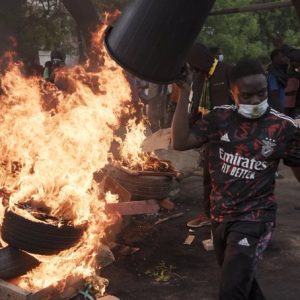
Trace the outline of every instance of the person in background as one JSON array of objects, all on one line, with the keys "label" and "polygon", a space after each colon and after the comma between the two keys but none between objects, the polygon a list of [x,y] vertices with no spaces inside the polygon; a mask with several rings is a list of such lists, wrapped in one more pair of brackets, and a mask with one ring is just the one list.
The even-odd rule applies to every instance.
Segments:
[{"label": "person in background", "polygon": [[51,51],[50,55],[51,59],[51,74],[50,81],[54,83],[55,83],[56,79],[56,72],[57,72],[63,68],[65,67],[66,54],[65,54],[63,50],[62,50],[57,47],[55,47],[55,49]]},{"label": "person in background", "polygon": [[[290,86],[289,84],[286,96],[291,96],[291,97],[288,101],[287,105],[288,111],[287,109],[286,113],[291,115],[293,118],[300,119],[300,64],[300,49],[294,48],[287,45],[286,45],[281,49],[283,49],[285,54],[290,60],[290,66],[289,79],[291,79]],[[296,89],[296,94],[294,97],[295,91]],[[298,85],[298,90],[297,88]]]},{"label": "person in background", "polygon": [[55,49],[51,51],[50,58],[51,56],[51,61],[53,65],[53,67],[63,67],[65,65],[66,55],[63,50],[62,50],[57,47],[55,47]]},{"label": "person in background", "polygon": [[172,123],[173,116],[175,112],[178,99],[179,95],[178,92],[178,88],[176,91],[176,87],[172,84],[169,84],[168,86],[168,90],[169,94],[167,99],[166,112],[165,124],[165,128],[170,128]]},{"label": "person in background", "polygon": [[300,63],[298,60],[290,58],[290,67],[288,73],[288,78],[287,85],[285,89],[284,111],[285,114],[293,118],[297,117],[296,116],[296,104],[297,96],[299,89],[299,82],[300,76],[299,69]]},{"label": "person in background", "polygon": [[275,174],[281,158],[286,166],[291,167],[296,178],[300,183],[300,129],[292,119],[269,107],[268,98],[267,79],[263,68],[258,62],[251,60],[242,60],[233,68],[231,76],[231,89],[235,104],[231,106],[226,105],[214,108],[211,112],[203,117],[199,117],[198,121],[190,128],[188,112],[190,85],[185,82],[178,83],[181,87],[181,93],[174,116],[172,127],[172,144],[174,149],[181,151],[200,147],[208,142],[210,155],[209,161],[212,189],[210,198],[213,240],[216,257],[221,269],[221,280],[219,292],[219,300],[238,300],[242,299],[261,300],[265,298],[255,277],[258,263],[271,238],[276,219],[277,206],[274,193],[275,183]]},{"label": "person in background", "polygon": [[208,50],[210,50],[210,52],[214,57],[215,58],[217,59],[219,63],[222,63],[224,59],[224,55],[221,49],[222,48],[216,47],[212,47]]},{"label": "person in background", "polygon": [[[299,70],[300,60],[300,49],[298,48],[293,47],[285,43],[283,35],[278,32],[272,36],[272,41],[275,48],[283,52],[285,56],[289,58],[293,65],[294,62],[295,64],[295,71],[294,73],[296,79],[297,77],[299,81],[300,79],[300,74]],[[296,95],[296,99],[295,108],[293,113],[296,119],[300,119],[300,88],[299,88]]]},{"label": "person in background", "polygon": [[51,80],[52,70],[52,63],[51,61],[47,61],[45,64],[44,70],[43,73],[43,77],[46,81],[50,81]]},{"label": "person in background", "polygon": [[142,80],[138,78],[130,73],[126,71],[125,70],[125,75],[127,80],[129,83],[131,90],[131,96],[132,96],[131,100],[132,106],[133,106],[135,110],[135,114],[134,114],[138,122],[140,122],[143,118],[143,106],[141,102],[140,95],[140,94],[142,87]]},{"label": "person in background", "polygon": [[287,74],[288,66],[288,58],[281,49],[276,49],[271,52],[271,63],[268,67],[268,82],[269,102],[270,106],[280,112],[284,112],[285,89],[287,85],[288,77],[288,72]]},{"label": "person in background", "polygon": [[43,74],[43,66],[41,66],[39,62],[39,58],[38,56],[34,56],[30,58],[29,59],[29,60],[24,62],[24,72],[26,76],[32,76],[41,77]]},{"label": "person in background", "polygon": [[152,133],[154,133],[160,129],[165,128],[166,119],[165,121],[168,101],[170,95],[170,91],[167,84],[157,84],[149,82],[148,81],[146,89],[145,87],[141,90],[140,96],[142,101],[146,107],[146,114],[150,123],[150,128]]},{"label": "person in background", "polygon": [[230,90],[230,73],[233,67],[232,65],[223,62],[224,56],[220,48],[218,47],[211,47],[210,50],[211,55],[218,61],[214,72],[210,78],[210,96],[211,108],[221,105],[227,104],[229,105],[233,104],[233,101]]},{"label": "person in background", "polygon": [[[202,114],[211,110],[215,107],[223,105],[231,105],[234,103],[230,92],[230,81],[229,76],[232,66],[222,63],[224,57],[220,48],[218,47],[213,47],[208,50],[203,44],[196,44],[194,50],[192,50],[190,62],[193,70],[193,84],[192,88],[193,94],[192,99],[191,124],[197,119],[199,118],[199,112]],[[199,227],[211,224],[210,219],[210,206],[211,182],[209,171],[209,154],[208,147],[204,146],[202,150],[203,162],[203,185],[204,189],[203,202],[204,213],[200,214],[188,222],[186,226],[193,227]]]}]

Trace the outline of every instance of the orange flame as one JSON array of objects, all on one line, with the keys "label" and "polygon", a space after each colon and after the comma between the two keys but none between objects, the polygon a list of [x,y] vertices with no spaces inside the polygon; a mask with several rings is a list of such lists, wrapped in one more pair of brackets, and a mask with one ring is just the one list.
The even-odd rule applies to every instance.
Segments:
[{"label": "orange flame", "polygon": [[[43,262],[39,267],[22,277],[19,285],[31,291],[35,291],[56,283],[72,274],[86,276],[95,274],[96,264],[95,257],[100,248],[105,228],[111,220],[104,214],[105,199],[99,199],[98,187],[93,184],[93,173],[106,166],[114,129],[118,127],[120,115],[127,112],[126,104],[131,98],[130,88],[121,69],[104,51],[102,43],[105,27],[103,26],[94,34],[93,47],[94,55],[101,63],[91,70],[92,61],[88,62],[85,67],[76,67],[70,70],[60,70],[56,75],[56,80],[67,88],[62,91],[52,85],[42,82],[37,78],[25,78],[20,71],[20,65],[12,63],[1,79],[1,86],[3,93],[0,97],[0,151],[1,155],[0,178],[0,185],[11,193],[9,206],[14,207],[20,203],[28,202],[51,209],[51,215],[74,221],[75,225],[88,221],[89,226],[79,245],[56,256],[38,258]],[[0,205],[0,223],[3,217],[4,207]]]},{"label": "orange flame", "polygon": [[119,201],[119,195],[111,193],[109,190],[105,195],[105,199],[106,203],[118,203]]},{"label": "orange flame", "polygon": [[135,169],[137,165],[143,165],[146,160],[147,154],[142,151],[142,144],[146,137],[145,130],[146,132],[145,123],[141,122],[137,124],[135,119],[131,119],[133,120],[129,120],[126,129],[126,135],[124,141],[120,141],[120,153],[124,164],[133,169]]},{"label": "orange flame", "polygon": [[121,160],[116,163],[124,167],[132,170],[141,171],[148,171],[169,172],[176,173],[176,171],[172,165],[170,161],[160,160],[154,152],[149,153],[142,150],[142,145],[146,137],[146,120],[137,123],[135,118],[128,121],[126,129],[126,135],[123,141],[119,139],[117,139],[120,145]]},{"label": "orange flame", "polygon": [[[105,202],[112,203],[118,201],[118,197],[109,193],[104,194],[93,181],[93,174],[105,166],[108,162],[110,146],[114,138],[113,131],[118,127],[121,115],[128,114],[130,110],[128,103],[131,98],[131,92],[122,70],[108,55],[103,47],[103,37],[106,27],[102,26],[93,36],[93,44],[90,59],[85,66],[78,66],[69,70],[59,70],[55,76],[55,82],[60,88],[36,78],[25,78],[22,74],[20,64],[14,63],[12,54],[7,54],[9,65],[6,73],[1,77],[0,97],[0,186],[4,194],[11,194],[8,205],[26,217],[31,218],[30,214],[17,208],[18,204],[28,203],[39,208],[47,208],[53,216],[72,221],[75,226],[88,221],[88,228],[79,244],[54,256],[37,256],[42,264],[27,274],[19,278],[18,286],[33,292],[55,284],[72,275],[80,275],[84,277],[94,275],[97,269],[97,254],[100,250],[105,228],[115,220],[105,214]],[[129,120],[126,137],[121,147],[122,164],[133,169],[149,169],[160,170],[163,163],[165,170],[168,165],[155,158],[153,154],[143,153],[141,146],[145,136],[145,122],[137,124],[135,120]],[[0,203],[0,225],[3,220],[5,196]]]}]

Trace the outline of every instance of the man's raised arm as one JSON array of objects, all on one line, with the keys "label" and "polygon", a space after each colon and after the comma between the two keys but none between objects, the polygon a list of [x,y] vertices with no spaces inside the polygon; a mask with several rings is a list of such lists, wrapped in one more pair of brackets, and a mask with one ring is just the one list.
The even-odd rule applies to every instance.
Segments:
[{"label": "man's raised arm", "polygon": [[191,132],[189,125],[188,107],[189,101],[189,95],[190,89],[189,84],[183,83],[180,87],[180,95],[174,115],[172,125],[172,145],[174,150],[179,150],[181,151],[199,147],[203,145],[207,140],[207,138],[199,138]]}]

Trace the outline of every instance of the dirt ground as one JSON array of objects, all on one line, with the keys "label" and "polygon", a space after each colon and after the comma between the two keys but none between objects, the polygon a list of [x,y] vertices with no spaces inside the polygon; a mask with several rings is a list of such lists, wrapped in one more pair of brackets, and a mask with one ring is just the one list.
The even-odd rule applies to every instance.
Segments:
[{"label": "dirt ground", "polygon": [[[197,300],[212,300],[217,299],[219,279],[220,272],[215,259],[213,251],[207,252],[203,247],[201,241],[210,237],[209,227],[199,228],[193,233],[196,237],[191,246],[183,244],[189,232],[186,223],[201,211],[202,187],[202,176],[194,176],[186,179],[176,186],[180,191],[175,201],[176,205],[175,211],[171,212],[162,211],[161,216],[143,216],[132,218],[130,224],[119,236],[119,242],[141,249],[135,253],[126,257],[115,251],[116,261],[102,270],[101,276],[106,277],[110,282],[107,292],[118,297],[122,300],[180,300],[184,299]],[[277,187],[276,191],[279,207],[277,225],[272,241],[264,256],[258,272],[258,278],[262,288],[268,300],[300,300],[300,185],[294,179],[289,169],[281,166],[280,173],[284,178],[277,180]],[[162,217],[183,211],[183,216],[165,222],[158,225],[153,225],[157,217]]]}]

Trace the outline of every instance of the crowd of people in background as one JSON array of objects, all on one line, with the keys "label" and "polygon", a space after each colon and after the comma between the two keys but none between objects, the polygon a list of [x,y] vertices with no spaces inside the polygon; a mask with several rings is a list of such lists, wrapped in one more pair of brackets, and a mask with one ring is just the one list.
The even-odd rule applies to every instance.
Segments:
[{"label": "crowd of people in background", "polygon": [[54,83],[54,78],[55,70],[56,70],[65,66],[66,54],[61,50],[55,49],[51,51],[50,56],[50,60],[45,62],[44,66],[41,65],[38,58],[34,57],[26,63],[24,65],[24,71],[25,75],[30,76],[36,76],[44,78],[47,81]]},{"label": "crowd of people in background", "polygon": [[[233,103],[230,91],[229,77],[230,71],[233,66],[224,62],[224,56],[220,47],[213,47],[209,48],[202,44],[196,43],[193,47],[189,57],[189,64],[193,73],[193,77],[191,85],[190,102],[189,106],[191,121],[200,113],[205,114],[216,106]],[[300,118],[300,50],[282,44],[270,52],[270,63],[265,67],[268,77],[268,101],[270,106],[278,111],[287,115],[293,118]],[[152,133],[157,131],[157,130],[170,127],[178,96],[176,89],[172,84],[166,85],[162,85],[146,82],[130,75],[130,81],[132,85],[134,106],[139,107],[139,103],[145,108],[137,110],[148,117]]]},{"label": "crowd of people in background", "polygon": [[[224,56],[220,47],[214,47],[209,48],[200,43],[196,43],[191,50],[188,61],[193,75],[191,86],[189,111],[192,123],[198,114],[205,114],[216,106],[227,104],[233,104],[232,98],[230,93],[229,74],[233,66],[224,62]],[[274,40],[275,49],[270,54],[270,62],[266,69],[268,77],[268,87],[269,103],[271,107],[293,118],[300,118],[300,51],[284,44],[281,37],[277,36]],[[132,94],[132,103],[136,110],[138,119],[142,119],[144,115],[148,118],[150,128],[153,133],[161,129],[170,127],[178,98],[178,93],[173,84],[156,84],[144,81],[126,72],[126,76],[131,86]],[[26,74],[30,76],[41,76],[47,81],[54,83],[54,78],[55,70],[65,66],[65,62],[66,56],[63,51],[55,49],[51,53],[50,61],[46,61],[45,66],[41,66],[36,60],[32,60],[26,67]]]},{"label": "crowd of people in background", "polygon": [[299,83],[300,75],[299,71],[300,63],[300,56],[297,51],[290,51],[291,47],[287,52],[284,48],[280,48],[272,51],[270,56],[271,60],[271,63],[268,67],[268,76],[269,98],[269,103],[277,110],[293,118],[297,118],[300,114],[300,96]]}]

